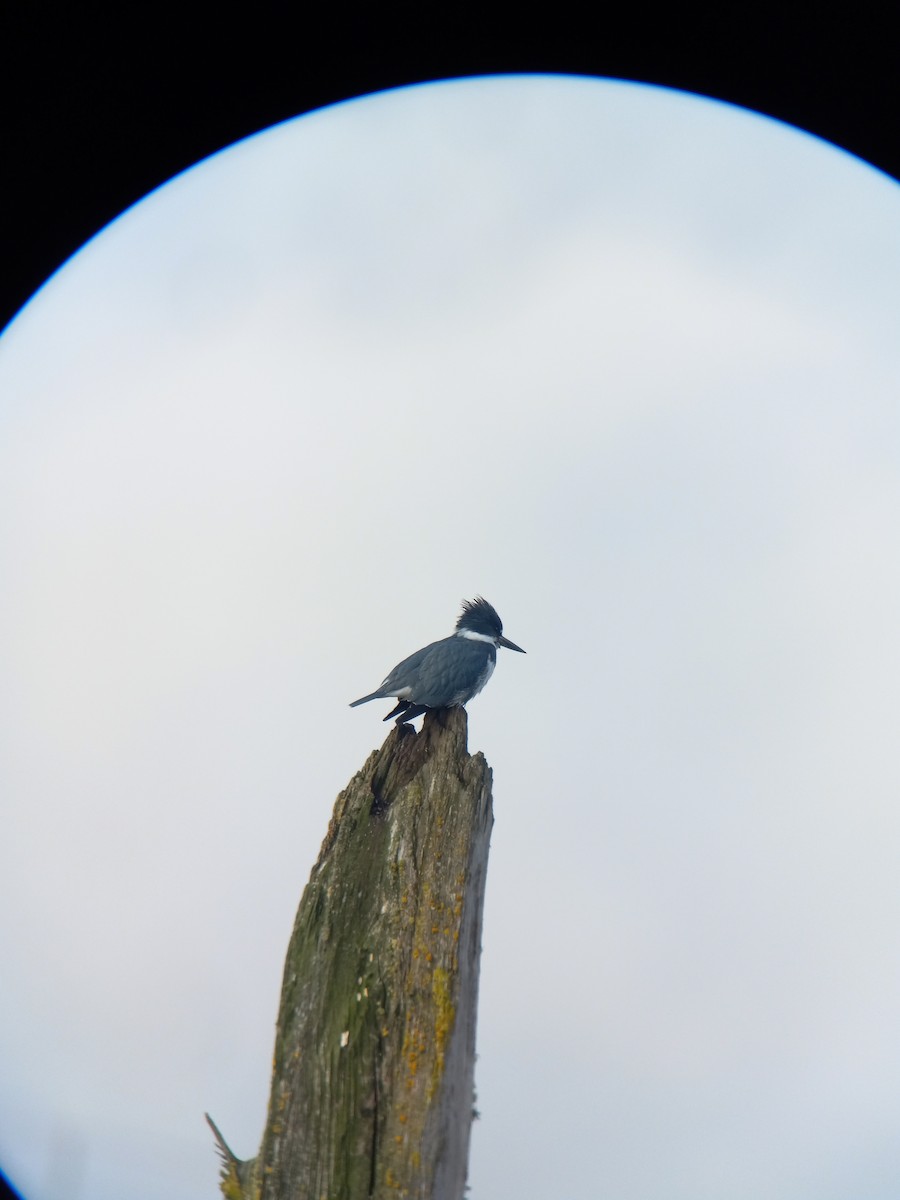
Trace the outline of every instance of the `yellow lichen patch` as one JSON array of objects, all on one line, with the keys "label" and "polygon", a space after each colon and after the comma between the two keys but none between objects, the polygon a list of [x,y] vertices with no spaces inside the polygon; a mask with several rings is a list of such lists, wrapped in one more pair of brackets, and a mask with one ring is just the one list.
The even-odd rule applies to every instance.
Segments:
[{"label": "yellow lichen patch", "polygon": [[432,978],[432,995],[435,1012],[435,1057],[429,1089],[429,1098],[433,1095],[443,1073],[445,1048],[455,1021],[455,1009],[451,998],[450,975],[444,968],[435,967]]},{"label": "yellow lichen patch", "polygon": [[424,1039],[416,1029],[412,1021],[408,1019],[401,1051],[401,1055],[406,1064],[408,1074],[406,1082],[409,1091],[414,1088],[418,1071],[419,1057],[426,1049]]},{"label": "yellow lichen patch", "polygon": [[244,1200],[242,1188],[233,1162],[228,1162],[227,1167],[223,1167],[222,1176],[220,1182],[220,1188],[226,1200]]}]

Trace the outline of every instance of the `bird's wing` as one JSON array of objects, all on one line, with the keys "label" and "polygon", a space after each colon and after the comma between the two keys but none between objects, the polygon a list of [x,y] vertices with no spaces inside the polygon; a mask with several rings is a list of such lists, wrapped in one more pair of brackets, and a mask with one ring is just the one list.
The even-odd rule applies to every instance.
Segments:
[{"label": "bird's wing", "polygon": [[439,707],[452,702],[461,692],[465,693],[482,672],[489,654],[489,648],[482,642],[451,636],[426,648],[427,660],[419,665],[424,679],[409,698],[417,703],[432,707]]},{"label": "bird's wing", "polygon": [[[416,679],[422,663],[441,642],[435,642],[419,650],[396,665],[374,692],[351,703],[351,708],[374,699],[393,697],[403,698],[399,694],[409,688]],[[453,639],[443,639],[447,641]]]},{"label": "bird's wing", "polygon": [[441,646],[443,642],[435,642],[417,651],[394,667],[382,683],[379,690],[382,696],[396,696],[400,690],[404,690],[412,686],[419,676],[423,665],[430,658],[437,647]]}]

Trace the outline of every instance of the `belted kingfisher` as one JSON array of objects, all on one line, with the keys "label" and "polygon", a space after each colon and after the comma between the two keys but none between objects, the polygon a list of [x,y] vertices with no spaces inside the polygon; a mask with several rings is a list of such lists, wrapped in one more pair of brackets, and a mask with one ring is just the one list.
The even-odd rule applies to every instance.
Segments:
[{"label": "belted kingfisher", "polygon": [[397,725],[406,722],[430,709],[463,706],[484,688],[495,667],[497,648],[501,646],[522,653],[526,652],[502,635],[502,623],[495,609],[480,596],[471,601],[465,601],[453,635],[422,648],[395,666],[376,691],[351,703],[351,708],[375,699],[395,697],[399,703],[383,720],[396,717]]}]

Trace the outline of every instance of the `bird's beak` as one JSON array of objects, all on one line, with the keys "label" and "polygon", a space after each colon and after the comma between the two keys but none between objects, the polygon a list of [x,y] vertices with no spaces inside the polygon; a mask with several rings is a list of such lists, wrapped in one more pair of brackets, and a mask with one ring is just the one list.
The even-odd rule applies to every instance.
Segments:
[{"label": "bird's beak", "polygon": [[526,653],[523,649],[503,636],[501,636],[498,643],[500,646],[522,653]]}]

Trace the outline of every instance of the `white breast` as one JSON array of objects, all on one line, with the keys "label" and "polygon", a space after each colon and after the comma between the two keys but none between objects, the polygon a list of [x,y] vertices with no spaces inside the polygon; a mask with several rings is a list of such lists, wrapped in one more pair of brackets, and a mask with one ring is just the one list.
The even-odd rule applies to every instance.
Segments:
[{"label": "white breast", "polygon": [[496,664],[496,660],[489,657],[481,674],[475,683],[471,690],[457,693],[450,702],[450,706],[462,705],[466,703],[483,689],[493,673]]}]

